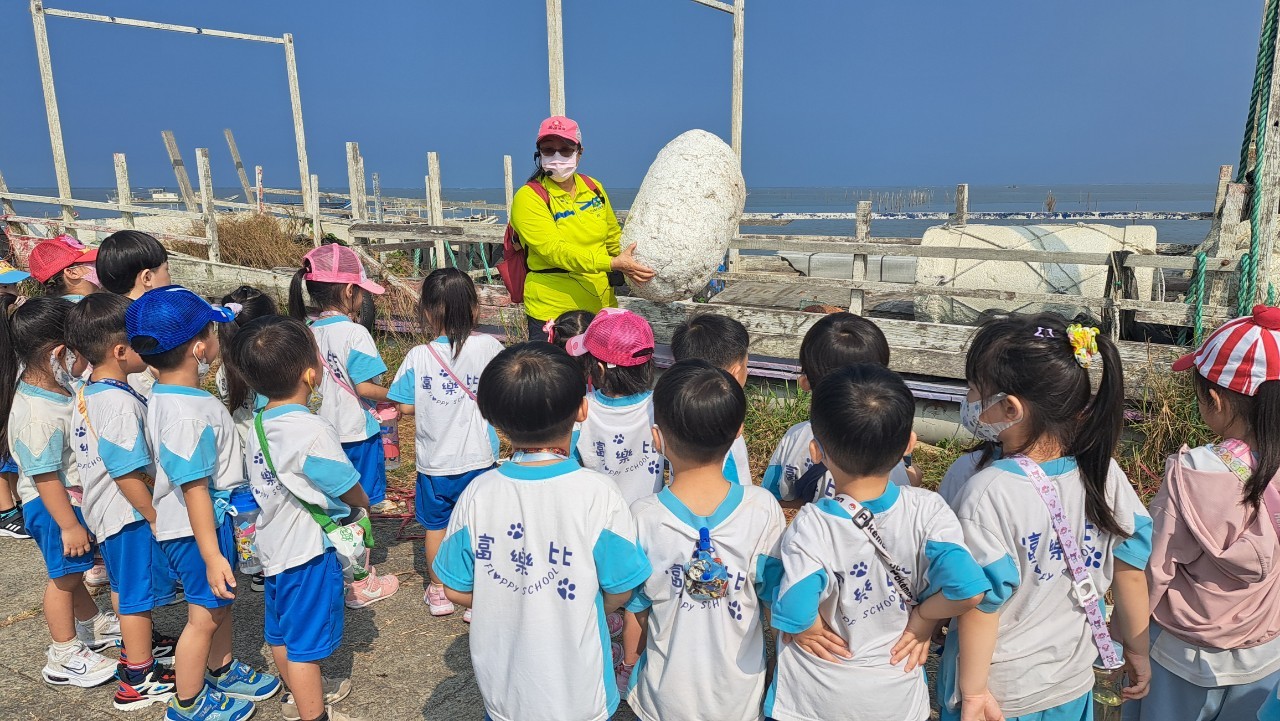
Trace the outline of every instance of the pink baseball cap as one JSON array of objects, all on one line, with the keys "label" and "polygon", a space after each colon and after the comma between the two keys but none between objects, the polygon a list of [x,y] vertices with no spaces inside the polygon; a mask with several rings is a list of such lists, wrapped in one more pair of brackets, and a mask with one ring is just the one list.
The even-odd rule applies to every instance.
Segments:
[{"label": "pink baseball cap", "polygon": [[582,145],[582,135],[579,125],[570,118],[563,116],[552,116],[543,121],[540,125],[536,142],[551,136],[558,137]]},{"label": "pink baseball cap", "polygon": [[369,279],[361,262],[355,252],[346,246],[334,243],[320,246],[306,253],[304,261],[310,261],[310,271],[305,274],[303,279],[331,283],[354,284],[361,288],[374,294],[383,294],[386,288]]},{"label": "pink baseball cap", "polygon": [[1234,319],[1225,323],[1208,336],[1199,348],[1172,363],[1173,371],[1185,371],[1194,367],[1201,376],[1213,383],[1248,396],[1254,396],[1263,382],[1280,380],[1280,308],[1256,304],[1251,315]]},{"label": "pink baseball cap", "polygon": [[566,343],[566,351],[572,356],[582,356],[588,352],[599,361],[615,366],[631,367],[640,365],[650,360],[654,352],[654,338],[652,328],[644,318],[627,310],[616,308],[604,308],[597,314],[583,334],[569,339]]}]

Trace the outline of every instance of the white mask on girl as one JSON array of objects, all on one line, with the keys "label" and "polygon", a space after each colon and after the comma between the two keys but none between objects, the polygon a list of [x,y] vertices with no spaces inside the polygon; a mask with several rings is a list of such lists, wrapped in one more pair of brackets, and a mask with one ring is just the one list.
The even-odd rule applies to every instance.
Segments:
[{"label": "white mask on girl", "polygon": [[994,443],[999,442],[999,434],[1020,422],[1022,418],[996,423],[982,422],[981,417],[987,410],[1007,397],[1007,393],[998,393],[984,400],[971,401],[966,398],[962,403],[961,410],[961,424],[980,440]]},{"label": "white mask on girl", "polygon": [[77,361],[77,357],[74,351],[66,348],[64,357],[60,360],[56,352],[51,352],[49,359],[51,369],[56,383],[65,390],[69,392],[73,392],[75,378],[72,371]]}]

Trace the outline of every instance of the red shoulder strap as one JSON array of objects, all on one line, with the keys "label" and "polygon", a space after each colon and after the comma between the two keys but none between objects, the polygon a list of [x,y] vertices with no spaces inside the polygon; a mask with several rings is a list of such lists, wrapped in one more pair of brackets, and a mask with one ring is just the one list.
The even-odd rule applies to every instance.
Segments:
[{"label": "red shoulder strap", "polygon": [[602,192],[594,179],[584,174],[579,174],[587,188],[598,196],[602,196]]},{"label": "red shoulder strap", "polygon": [[532,180],[526,183],[526,186],[532,189],[542,200],[549,208],[550,204],[549,191],[539,182],[535,180]]}]

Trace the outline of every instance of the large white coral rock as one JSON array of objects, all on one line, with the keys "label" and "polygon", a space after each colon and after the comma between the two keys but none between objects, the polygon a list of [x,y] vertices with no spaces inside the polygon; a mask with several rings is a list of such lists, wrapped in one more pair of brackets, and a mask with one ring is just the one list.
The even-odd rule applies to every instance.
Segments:
[{"label": "large white coral rock", "polygon": [[689,298],[704,287],[722,260],[738,228],[746,198],[746,187],[739,160],[729,145],[712,133],[696,129],[682,133],[661,150],[647,172],[627,217],[621,243],[624,249],[632,243],[637,243],[636,258],[656,271],[655,279],[645,284],[630,283],[635,295],[654,302],[669,302]]}]

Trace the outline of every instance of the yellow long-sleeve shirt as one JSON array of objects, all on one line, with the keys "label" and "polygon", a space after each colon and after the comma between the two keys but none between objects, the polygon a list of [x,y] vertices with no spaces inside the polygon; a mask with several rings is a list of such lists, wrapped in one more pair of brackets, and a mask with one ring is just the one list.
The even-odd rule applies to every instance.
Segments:
[{"label": "yellow long-sleeve shirt", "polygon": [[[511,222],[528,252],[529,273],[525,283],[524,305],[527,315],[539,320],[549,320],[571,310],[599,311],[603,307],[617,306],[617,302],[607,277],[612,257],[620,253],[621,228],[607,194],[597,180],[603,203],[585,183],[580,175],[575,175],[575,191],[572,196],[548,177],[540,181],[549,194],[549,208],[531,187],[523,186],[515,193],[512,203]],[[564,269],[565,273],[545,273],[535,272],[552,268]]]}]

